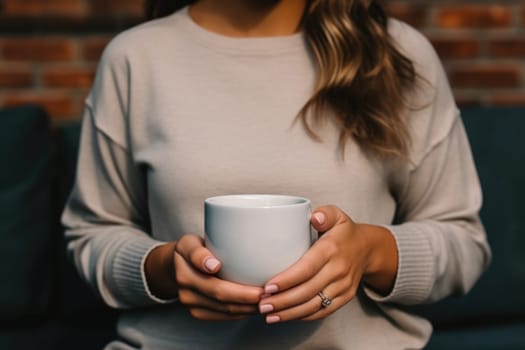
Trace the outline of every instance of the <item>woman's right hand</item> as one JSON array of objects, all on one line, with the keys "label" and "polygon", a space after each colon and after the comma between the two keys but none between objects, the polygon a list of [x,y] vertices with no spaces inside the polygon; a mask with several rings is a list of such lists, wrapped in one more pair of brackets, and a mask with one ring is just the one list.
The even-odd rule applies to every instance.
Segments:
[{"label": "woman's right hand", "polygon": [[203,239],[195,235],[184,235],[177,243],[175,249],[175,275],[178,287],[178,293],[179,301],[188,307],[192,316],[198,319],[207,320],[230,320],[241,319],[258,312],[258,304],[264,292],[262,288],[237,284],[220,279],[214,275],[220,270],[220,263],[204,245]]}]

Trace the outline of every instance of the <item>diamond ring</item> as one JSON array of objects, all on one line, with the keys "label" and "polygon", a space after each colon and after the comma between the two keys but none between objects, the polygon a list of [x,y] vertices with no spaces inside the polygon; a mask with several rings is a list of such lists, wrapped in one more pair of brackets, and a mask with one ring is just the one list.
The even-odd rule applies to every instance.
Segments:
[{"label": "diamond ring", "polygon": [[322,307],[325,308],[331,305],[332,301],[323,291],[321,291],[317,294],[321,299],[322,303],[321,304]]}]

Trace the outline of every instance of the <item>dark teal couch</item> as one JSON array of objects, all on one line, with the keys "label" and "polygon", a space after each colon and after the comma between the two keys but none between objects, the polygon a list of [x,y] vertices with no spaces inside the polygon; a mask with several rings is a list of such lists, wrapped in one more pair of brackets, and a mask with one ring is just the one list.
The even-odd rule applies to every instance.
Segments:
[{"label": "dark teal couch", "polygon": [[[0,350],[98,349],[115,336],[114,328],[116,312],[105,307],[78,277],[65,255],[65,248],[59,221],[59,215],[72,182],[78,145],[79,124],[64,125],[50,132],[48,118],[39,107],[20,107],[0,112],[0,272],[2,279],[0,290]],[[481,215],[487,229],[494,256],[491,267],[470,293],[464,297],[453,297],[434,305],[419,306],[410,309],[431,319],[436,330],[427,349],[525,349],[525,135],[525,108],[472,108],[463,110],[463,117],[472,146],[484,192],[485,202]]]},{"label": "dark teal couch", "polygon": [[116,312],[104,306],[80,279],[66,257],[62,230],[58,219],[73,179],[79,136],[78,124],[67,125],[56,130],[50,130],[49,119],[41,108],[29,106],[0,111],[0,277],[0,350],[20,350],[75,349],[90,350],[99,349],[115,336]]}]

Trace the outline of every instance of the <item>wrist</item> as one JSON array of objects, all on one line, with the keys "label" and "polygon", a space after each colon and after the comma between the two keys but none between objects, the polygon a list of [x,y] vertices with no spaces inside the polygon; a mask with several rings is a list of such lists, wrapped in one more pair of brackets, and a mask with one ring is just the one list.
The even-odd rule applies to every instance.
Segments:
[{"label": "wrist", "polygon": [[363,224],[358,224],[358,229],[363,231],[364,237],[366,237],[369,249],[368,259],[363,276],[363,282],[371,288],[384,295],[389,294],[393,288],[397,276],[398,260],[397,244],[391,232],[386,228],[379,226]]},{"label": "wrist", "polygon": [[159,246],[153,249],[146,258],[144,266],[147,284],[152,294],[161,299],[174,299],[177,295],[177,287],[175,275],[174,255],[176,242],[171,242]]}]

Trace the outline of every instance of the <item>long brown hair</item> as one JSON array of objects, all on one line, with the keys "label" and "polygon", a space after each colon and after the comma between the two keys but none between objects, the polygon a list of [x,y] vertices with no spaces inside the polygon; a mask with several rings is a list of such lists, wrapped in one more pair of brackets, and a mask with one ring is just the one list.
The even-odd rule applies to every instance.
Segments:
[{"label": "long brown hair", "polygon": [[[345,144],[349,138],[353,138],[359,145],[376,155],[406,157],[410,144],[410,136],[404,112],[408,106],[407,93],[415,84],[417,76],[413,63],[397,49],[387,30],[388,19],[382,6],[375,0],[309,0],[303,18],[303,29],[310,48],[314,55],[318,71],[316,85],[312,96],[302,109],[298,116],[308,134],[315,139],[319,139],[312,125],[321,121],[328,114],[322,113],[328,109],[333,111],[341,130],[339,138],[340,150],[344,153]],[[146,14],[149,19],[166,16],[196,0],[146,0]]]}]

